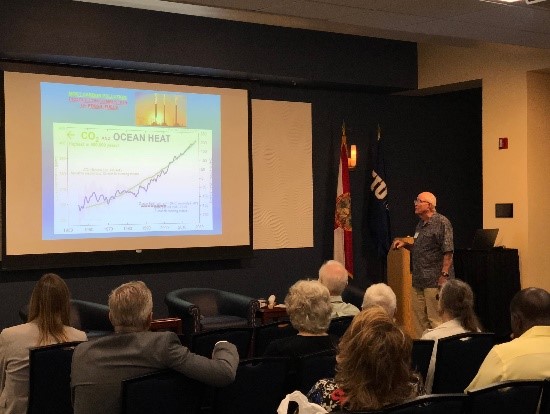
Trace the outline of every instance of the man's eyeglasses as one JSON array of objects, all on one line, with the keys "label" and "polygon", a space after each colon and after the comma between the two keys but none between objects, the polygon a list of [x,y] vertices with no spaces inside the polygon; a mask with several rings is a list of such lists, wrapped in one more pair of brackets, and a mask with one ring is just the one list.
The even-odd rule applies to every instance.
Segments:
[{"label": "man's eyeglasses", "polygon": [[432,204],[429,202],[424,200],[416,199],[414,201],[414,205],[417,205],[421,203],[425,203]]}]

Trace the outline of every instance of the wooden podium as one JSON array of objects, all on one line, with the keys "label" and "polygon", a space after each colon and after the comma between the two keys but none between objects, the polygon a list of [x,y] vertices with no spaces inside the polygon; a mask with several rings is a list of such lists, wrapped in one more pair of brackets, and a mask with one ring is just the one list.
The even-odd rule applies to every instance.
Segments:
[{"label": "wooden podium", "polygon": [[[413,339],[417,339],[412,318],[411,289],[412,291],[412,275],[410,269],[410,252],[404,248],[397,250],[390,249],[387,258],[387,275],[388,285],[392,288],[396,295],[397,299],[397,306],[395,318],[397,322]],[[398,239],[412,243],[414,239],[411,237],[398,238]]]}]

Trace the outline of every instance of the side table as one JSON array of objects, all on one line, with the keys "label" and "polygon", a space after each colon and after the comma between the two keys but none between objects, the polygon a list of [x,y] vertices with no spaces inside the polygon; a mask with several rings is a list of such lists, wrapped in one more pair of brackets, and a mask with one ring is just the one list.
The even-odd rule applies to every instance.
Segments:
[{"label": "side table", "polygon": [[257,312],[257,316],[261,321],[262,325],[283,320],[288,320],[288,315],[286,311],[286,307],[277,305],[270,309],[266,306],[260,308]]}]

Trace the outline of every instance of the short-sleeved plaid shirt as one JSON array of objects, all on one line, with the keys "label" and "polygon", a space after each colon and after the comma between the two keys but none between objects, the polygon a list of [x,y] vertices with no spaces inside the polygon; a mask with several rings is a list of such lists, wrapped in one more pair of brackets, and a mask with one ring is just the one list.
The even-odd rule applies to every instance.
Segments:
[{"label": "short-sleeved plaid shirt", "polygon": [[[420,289],[437,287],[437,282],[442,270],[443,258],[444,254],[454,250],[452,225],[446,217],[438,213],[435,213],[425,224],[421,219],[418,223],[415,232],[414,243],[411,252],[412,281],[413,287]],[[452,266],[449,272],[451,277],[455,276]]]}]

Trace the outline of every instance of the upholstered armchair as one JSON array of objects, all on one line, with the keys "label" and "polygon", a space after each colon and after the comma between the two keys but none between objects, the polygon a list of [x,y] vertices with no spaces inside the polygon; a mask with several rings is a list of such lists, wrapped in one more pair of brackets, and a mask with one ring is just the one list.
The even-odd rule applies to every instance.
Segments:
[{"label": "upholstered armchair", "polygon": [[234,327],[256,327],[256,313],[259,308],[259,303],[256,299],[235,293],[209,288],[182,288],[168,293],[165,298],[165,302],[168,308],[169,315],[181,318],[183,327],[183,334],[188,335],[206,330]]}]

